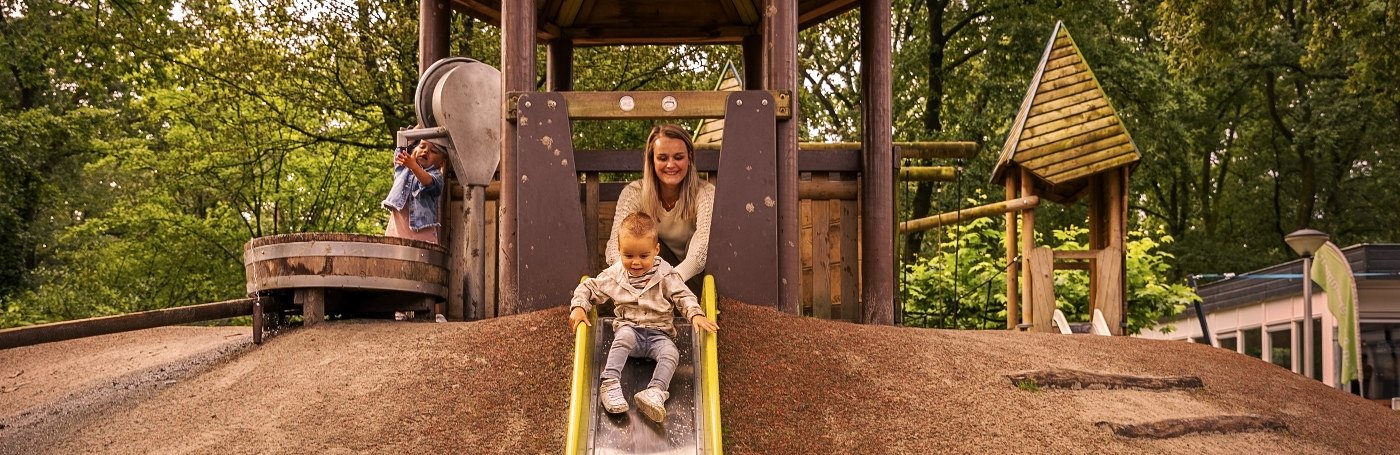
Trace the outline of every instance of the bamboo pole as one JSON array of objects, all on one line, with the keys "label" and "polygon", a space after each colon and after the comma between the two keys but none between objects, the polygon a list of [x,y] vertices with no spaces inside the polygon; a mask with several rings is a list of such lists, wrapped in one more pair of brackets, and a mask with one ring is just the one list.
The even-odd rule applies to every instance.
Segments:
[{"label": "bamboo pole", "polygon": [[1038,206],[1039,200],[1038,196],[1029,196],[960,210],[908,221],[900,222],[900,234],[923,231],[949,224],[954,224],[979,218],[1034,208]]},{"label": "bamboo pole", "polygon": [[919,181],[923,182],[932,181],[952,181],[956,179],[957,172],[957,168],[949,166],[906,166],[899,169],[899,179],[906,181]]}]

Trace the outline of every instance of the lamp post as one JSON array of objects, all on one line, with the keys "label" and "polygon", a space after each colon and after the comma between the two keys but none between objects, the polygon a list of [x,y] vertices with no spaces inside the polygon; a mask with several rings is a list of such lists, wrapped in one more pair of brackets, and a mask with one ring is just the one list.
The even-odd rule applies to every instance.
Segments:
[{"label": "lamp post", "polygon": [[1309,378],[1314,378],[1313,326],[1312,321],[1312,283],[1310,272],[1312,257],[1317,250],[1330,239],[1328,234],[1312,229],[1301,229],[1285,236],[1285,242],[1298,254],[1303,258],[1302,268],[1303,284],[1303,350],[1304,375]]}]

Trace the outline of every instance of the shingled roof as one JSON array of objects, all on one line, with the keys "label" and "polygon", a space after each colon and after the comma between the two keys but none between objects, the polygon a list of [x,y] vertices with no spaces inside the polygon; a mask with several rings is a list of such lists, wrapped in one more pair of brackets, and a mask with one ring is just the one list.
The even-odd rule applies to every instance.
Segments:
[{"label": "shingled roof", "polygon": [[992,182],[1001,182],[1009,168],[1020,167],[1028,170],[1038,179],[1035,183],[1044,195],[1061,202],[1073,202],[1088,184],[1087,177],[1106,170],[1133,164],[1140,160],[1140,153],[1068,31],[1061,22],[1056,25],[1010,131],[992,176]]}]

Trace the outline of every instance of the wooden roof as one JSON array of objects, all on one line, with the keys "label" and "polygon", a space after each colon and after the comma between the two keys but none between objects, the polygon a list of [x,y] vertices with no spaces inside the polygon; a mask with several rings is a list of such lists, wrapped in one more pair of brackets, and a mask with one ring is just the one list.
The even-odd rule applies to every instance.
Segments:
[{"label": "wooden roof", "polygon": [[[664,0],[533,0],[538,9],[538,40],[551,40],[561,36],[568,37],[578,46],[649,44],[739,44],[745,36],[759,34],[763,4],[762,0],[706,0],[686,1]],[[798,0],[798,20],[800,28],[806,28],[857,7],[857,0]],[[501,22],[501,0],[449,0],[454,8],[480,20],[499,26]]]},{"label": "wooden roof", "polygon": [[[694,142],[697,146],[707,144],[719,144],[723,141],[724,119],[702,119],[696,128]],[[732,63],[728,63],[716,86],[715,91],[737,91],[742,90],[741,77]]]},{"label": "wooden roof", "polygon": [[992,182],[1002,181],[1008,168],[1020,167],[1028,170],[1039,180],[1035,183],[1054,199],[1065,201],[1076,200],[1087,185],[1085,178],[1106,170],[1133,164],[1140,160],[1140,153],[1068,31],[1061,23],[1057,23],[1010,131],[993,173]]}]

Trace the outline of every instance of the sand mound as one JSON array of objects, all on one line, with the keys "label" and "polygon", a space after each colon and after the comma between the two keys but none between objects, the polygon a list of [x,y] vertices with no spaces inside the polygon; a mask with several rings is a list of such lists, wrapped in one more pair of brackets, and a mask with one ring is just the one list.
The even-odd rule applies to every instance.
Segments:
[{"label": "sand mound", "polygon": [[[735,302],[722,302],[720,359],[725,443],[730,453],[884,453],[1071,452],[1120,453],[1286,451],[1290,453],[1400,453],[1400,415],[1258,360],[1198,345],[1119,338],[874,327],[796,317]],[[336,321],[275,336],[262,346],[246,348],[247,339],[220,332],[189,348],[197,362],[174,360],[153,368],[170,370],[162,378],[93,398],[97,386],[75,386],[70,392],[16,395],[24,386],[0,396],[0,453],[407,453],[555,453],[562,450],[572,340],[562,308],[478,322],[440,324],[379,321]],[[147,331],[0,351],[0,393],[15,385],[14,371],[28,369],[20,378],[60,359],[103,359],[151,350]],[[1205,388],[1173,391],[1039,389],[1012,385],[1010,374],[1048,369],[1143,376],[1199,376]],[[1155,439],[1115,437],[1112,427],[1211,416],[1253,416],[1274,419],[1288,428]],[[114,373],[100,361],[66,364],[69,376],[109,382]],[[64,418],[34,419],[87,401]],[[169,328],[195,332],[231,329]]]}]

